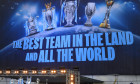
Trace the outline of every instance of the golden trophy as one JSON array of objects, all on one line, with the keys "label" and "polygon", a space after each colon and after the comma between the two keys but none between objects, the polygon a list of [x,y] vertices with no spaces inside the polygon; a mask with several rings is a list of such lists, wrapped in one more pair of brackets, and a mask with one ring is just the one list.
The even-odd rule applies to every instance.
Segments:
[{"label": "golden trophy", "polygon": [[104,28],[110,28],[109,19],[111,8],[113,6],[114,2],[114,0],[105,0],[107,7],[107,9],[104,20],[103,21],[100,25],[99,27]]}]

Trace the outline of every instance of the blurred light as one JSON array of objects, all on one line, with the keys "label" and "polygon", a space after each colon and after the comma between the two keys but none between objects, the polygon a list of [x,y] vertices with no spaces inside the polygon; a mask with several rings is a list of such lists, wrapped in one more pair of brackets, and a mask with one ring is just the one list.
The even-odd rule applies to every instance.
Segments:
[{"label": "blurred light", "polygon": [[56,73],[56,70],[51,70],[51,73],[54,74]]},{"label": "blurred light", "polygon": [[37,70],[32,70],[32,74],[37,74]]},{"label": "blurred light", "polygon": [[11,7],[12,11],[14,8],[15,7]]},{"label": "blurred light", "polygon": [[40,25],[43,25],[42,22],[37,23]]},{"label": "blurred light", "polygon": [[23,70],[23,74],[28,74],[28,71],[27,70]]},{"label": "blurred light", "polygon": [[22,77],[21,76],[18,80],[18,84],[25,84],[23,83],[24,81]]},{"label": "blurred light", "polygon": [[74,75],[72,73],[70,76],[70,80],[73,81],[74,79]]},{"label": "blurred light", "polygon": [[39,16],[37,16],[35,17],[39,18]]},{"label": "blurred light", "polygon": [[74,75],[72,73],[70,76],[70,84],[74,84]]},{"label": "blurred light", "polygon": [[70,84],[74,84],[72,81]]},{"label": "blurred light", "polygon": [[1,5],[1,7],[5,7],[5,5]]},{"label": "blurred light", "polygon": [[24,16],[23,18],[25,19],[28,19],[29,17],[25,15]]},{"label": "blurred light", "polygon": [[26,84],[31,84],[31,81],[32,77],[29,78],[28,76],[27,79]]},{"label": "blurred light", "polygon": [[20,16],[20,13],[16,13],[16,16]]},{"label": "blurred light", "polygon": [[6,74],[10,74],[12,72],[10,70],[6,70]]},{"label": "blurred light", "polygon": [[19,3],[15,3],[15,5],[19,5]]},{"label": "blurred light", "polygon": [[37,84],[41,83],[40,82],[40,79],[38,77],[36,80]]},{"label": "blurred light", "polygon": [[75,78],[71,78],[71,81],[75,80],[73,79]]},{"label": "blurred light", "polygon": [[66,73],[66,70],[62,70],[59,72],[63,73]]},{"label": "blurred light", "polygon": [[19,10],[21,12],[24,10]]},{"label": "blurred light", "polygon": [[0,70],[0,74],[2,74],[2,70]]},{"label": "blurred light", "polygon": [[34,5],[33,7],[30,8],[30,13],[33,14],[31,13],[36,13],[37,9]]},{"label": "blurred light", "polygon": [[10,81],[10,84],[14,84],[14,80],[12,78]]},{"label": "blurred light", "polygon": [[17,69],[15,72],[14,70],[14,74],[19,74],[19,71]]},{"label": "blurred light", "polygon": [[42,70],[41,72],[42,74],[46,74],[48,72],[46,70]]},{"label": "blurred light", "polygon": [[74,76],[72,73],[70,77],[73,78]]}]

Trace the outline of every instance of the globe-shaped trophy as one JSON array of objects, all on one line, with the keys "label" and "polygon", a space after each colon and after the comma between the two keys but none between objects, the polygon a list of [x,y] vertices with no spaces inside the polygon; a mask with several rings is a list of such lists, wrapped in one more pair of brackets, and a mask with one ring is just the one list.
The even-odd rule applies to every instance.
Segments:
[{"label": "globe-shaped trophy", "polygon": [[107,9],[104,20],[103,21],[100,25],[101,28],[110,28],[109,19],[111,8],[113,6],[114,2],[114,0],[105,0],[107,7]]},{"label": "globe-shaped trophy", "polygon": [[64,26],[69,27],[73,26],[72,22],[75,16],[75,12],[76,6],[75,5],[75,1],[70,1],[66,2],[66,5],[64,7],[65,19],[67,23],[67,24]]},{"label": "globe-shaped trophy", "polygon": [[93,15],[94,15],[96,8],[95,3],[91,2],[89,2],[85,8],[85,15],[86,13],[87,20],[85,24],[85,26],[92,26],[92,24],[91,20]]}]

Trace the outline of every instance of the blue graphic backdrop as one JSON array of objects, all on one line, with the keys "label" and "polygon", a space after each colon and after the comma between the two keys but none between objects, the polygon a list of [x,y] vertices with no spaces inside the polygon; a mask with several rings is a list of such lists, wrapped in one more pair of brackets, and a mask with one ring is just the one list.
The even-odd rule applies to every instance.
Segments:
[{"label": "blue graphic backdrop", "polygon": [[[0,45],[0,49],[4,48],[5,46],[9,44],[13,41],[25,36],[26,35],[25,32],[24,26],[25,22],[29,16],[29,13],[32,13],[32,15],[37,16],[39,16],[38,22],[39,27],[41,28],[43,24],[42,23],[42,9],[45,9],[45,3],[50,2],[52,2],[52,5],[57,7],[56,8],[57,22],[57,26],[60,26],[59,22],[60,18],[60,9],[61,11],[60,5],[60,1],[58,0],[27,0],[21,1],[17,0],[11,1],[13,0],[1,0],[0,7],[1,14],[0,17],[0,34],[1,32],[0,39],[1,37]],[[115,3],[112,9],[111,10],[110,21],[111,27],[116,29],[128,31],[132,31],[134,34],[139,35],[140,35],[140,31],[139,27],[140,21],[140,1],[138,0],[115,0]],[[86,20],[85,11],[84,12],[87,2],[95,2],[96,4],[96,10],[95,14],[92,19],[92,21],[95,26],[99,26],[100,24],[103,20],[106,10],[106,5],[104,0],[81,0],[79,5],[78,12],[78,23],[79,25],[83,25],[84,24]]]},{"label": "blue graphic backdrop", "polygon": [[[115,2],[111,10],[110,21],[111,26],[111,30],[101,29],[98,30],[98,27],[103,20],[105,15],[106,9],[106,5],[104,0],[80,0],[80,2],[78,10],[78,23],[74,25],[78,25],[71,28],[65,28],[63,27],[66,22],[60,27],[60,15],[61,10],[60,1],[58,0],[26,0],[22,1],[17,0],[11,1],[13,0],[1,0],[0,3],[0,12],[1,10],[0,19],[0,50],[0,60],[1,58],[0,64],[1,68],[12,67],[18,67],[22,66],[28,68],[35,67],[39,67],[39,69],[47,65],[52,67],[52,68],[61,66],[65,66],[68,68],[74,67],[75,66],[79,66],[82,74],[140,74],[139,62],[140,56],[139,50],[140,32],[139,26],[140,22],[140,1],[138,0],[115,0]],[[89,62],[57,63],[42,63],[38,64],[38,62],[25,62],[25,58],[26,54],[29,51],[23,51],[19,49],[13,49],[11,45],[8,44],[10,44],[14,41],[25,37],[26,35],[25,29],[24,27],[27,20],[30,14],[35,17],[39,17],[38,20],[38,26],[41,30],[43,28],[42,15],[42,9],[45,9],[45,3],[49,3],[52,2],[52,6],[56,6],[56,15],[57,29],[50,31],[43,32],[40,34],[34,35],[38,37],[39,37],[43,35],[43,37],[48,36],[66,35],[67,34],[71,35],[77,33],[73,31],[78,31],[78,33],[100,32],[126,31],[130,31],[133,33],[134,37],[134,44],[129,46],[115,46],[114,48],[116,52],[116,57],[114,61],[100,62]],[[95,30],[91,28],[87,29],[87,28],[82,26],[86,21],[85,11],[85,7],[88,2],[95,2],[96,4],[96,11],[92,19],[92,22],[95,28]],[[84,66],[89,66],[89,72],[86,71]]]}]

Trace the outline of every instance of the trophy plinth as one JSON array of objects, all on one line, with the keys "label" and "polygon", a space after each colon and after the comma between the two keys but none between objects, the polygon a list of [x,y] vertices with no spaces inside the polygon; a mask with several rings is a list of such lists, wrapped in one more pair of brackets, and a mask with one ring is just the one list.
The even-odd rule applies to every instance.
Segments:
[{"label": "trophy plinth", "polygon": [[67,23],[64,27],[71,27],[75,25],[71,23]]},{"label": "trophy plinth", "polygon": [[103,21],[100,25],[99,27],[104,28],[109,28],[110,30],[109,18],[112,5],[113,7],[114,1],[115,0],[104,0],[106,1],[107,9],[104,20]]},{"label": "trophy plinth", "polygon": [[96,9],[95,4],[96,3],[90,2],[89,2],[85,8],[85,12],[87,19],[86,23],[83,25],[88,26],[92,26],[92,24],[91,19],[94,14]]},{"label": "trophy plinth", "polygon": [[37,29],[31,29],[30,32],[29,36],[30,35],[32,35],[37,33]]},{"label": "trophy plinth", "polygon": [[93,26],[91,20],[92,19],[87,19],[86,23],[83,25],[88,26]]},{"label": "trophy plinth", "polygon": [[102,23],[101,23],[99,27],[104,28],[109,28],[110,30],[110,24],[107,23],[107,20],[106,20]]},{"label": "trophy plinth", "polygon": [[45,31],[55,29],[51,26],[50,26],[46,29],[45,30]]}]

